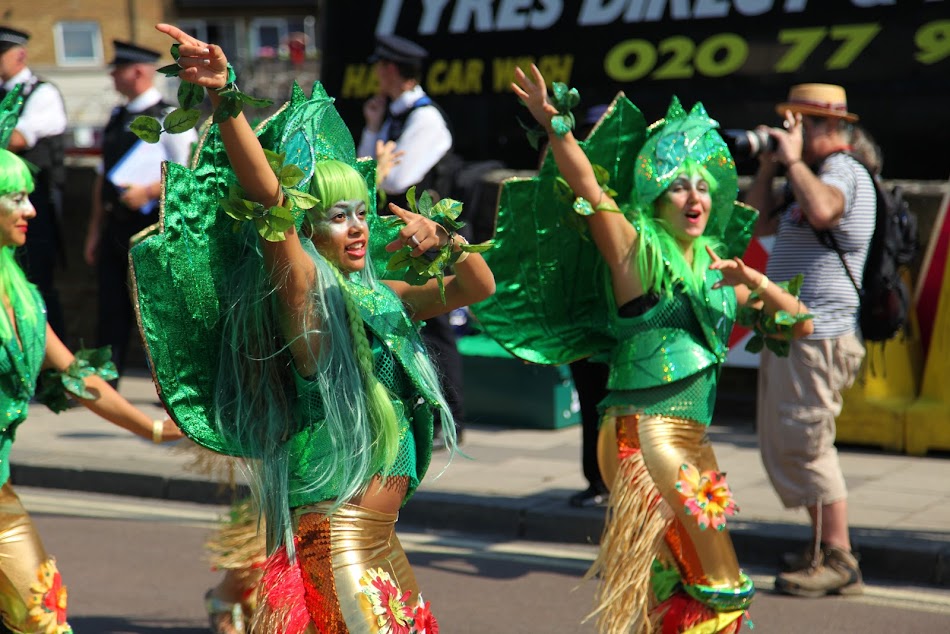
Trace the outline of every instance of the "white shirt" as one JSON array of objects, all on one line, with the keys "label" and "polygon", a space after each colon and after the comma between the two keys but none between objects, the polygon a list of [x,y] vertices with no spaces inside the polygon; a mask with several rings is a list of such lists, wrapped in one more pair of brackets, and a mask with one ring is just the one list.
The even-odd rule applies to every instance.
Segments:
[{"label": "white shirt", "polygon": [[[400,194],[419,183],[436,164],[452,147],[452,137],[446,122],[437,108],[433,106],[422,106],[412,111],[407,119],[401,135],[397,142],[397,149],[404,152],[401,162],[393,168],[380,184],[381,189],[390,194]],[[377,139],[387,140],[389,131],[390,123],[387,119],[377,133],[364,128],[358,150],[358,155],[375,157],[375,146]],[[401,95],[389,105],[390,115],[397,116],[407,111],[420,99],[425,96],[424,90],[418,85]]]},{"label": "white shirt", "polygon": [[[181,133],[175,134],[164,132],[160,135],[159,144],[163,149],[165,159],[187,167],[191,154],[192,146],[198,139],[196,130],[192,129]],[[130,114],[140,113],[158,103],[162,100],[162,95],[157,88],[151,87],[127,103],[126,109]],[[155,182],[160,181],[161,165],[155,165],[156,175]],[[101,162],[97,169],[99,175],[104,172]]]},{"label": "white shirt", "polygon": [[38,80],[28,68],[24,69],[3,84],[3,88],[8,91],[13,89],[17,84],[26,83],[24,90],[31,93],[26,101],[15,130],[22,135],[26,143],[27,149],[33,148],[40,139],[63,134],[68,126],[64,101],[59,91],[53,85],[46,83],[35,85]]}]

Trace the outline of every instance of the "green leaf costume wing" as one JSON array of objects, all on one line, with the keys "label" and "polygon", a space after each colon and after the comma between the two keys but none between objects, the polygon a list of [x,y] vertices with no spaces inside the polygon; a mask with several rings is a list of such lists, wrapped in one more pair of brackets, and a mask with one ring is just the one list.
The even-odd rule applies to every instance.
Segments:
[{"label": "green leaf costume wing", "polygon": [[[495,274],[496,292],[492,297],[472,307],[473,312],[487,333],[515,356],[532,363],[561,364],[601,352],[612,344],[607,332],[608,291],[603,261],[587,230],[586,223],[573,209],[574,195],[562,193],[557,184],[559,173],[552,154],[548,149],[537,177],[504,181],[499,197],[494,248],[483,255]],[[610,175],[610,186],[618,192],[617,202],[622,205],[632,204],[633,173],[630,169],[646,137],[646,122],[639,110],[621,92],[614,100],[582,146],[593,164],[603,166]]]},{"label": "green leaf costume wing", "polygon": [[[232,229],[233,220],[219,205],[236,181],[216,125],[206,126],[190,168],[167,162],[163,166],[163,194],[157,231],[148,232],[129,252],[136,312],[159,395],[174,420],[187,435],[200,444],[219,453],[237,453],[237,448],[227,446],[214,427],[214,394],[221,349],[225,273],[237,266],[246,238]],[[367,181],[371,201],[375,200],[375,161],[356,161],[353,139],[321,84],[316,83],[309,98],[295,83],[291,100],[255,130],[264,148],[286,154],[286,161],[300,168],[303,178],[294,188],[307,192],[315,161],[334,158],[355,166]]]},{"label": "green leaf costume wing", "polygon": [[15,128],[24,103],[22,95],[24,84],[21,83],[14,86],[6,95],[0,103],[0,148],[6,149],[13,131]]},{"label": "green leaf costume wing", "polygon": [[[496,294],[472,308],[487,333],[515,356],[532,363],[560,364],[608,351],[614,342],[608,333],[609,312],[614,310],[607,270],[582,217],[594,213],[597,202],[576,199],[559,173],[550,149],[536,177],[503,182],[499,197],[494,248],[484,255],[496,278]],[[594,168],[601,186],[610,193],[629,220],[641,210],[652,214],[652,203],[669,185],[687,161],[696,162],[709,172],[717,184],[706,234],[720,243],[721,257],[742,255],[751,237],[757,211],[735,202],[738,189],[734,162],[717,131],[718,125],[698,102],[688,114],[674,96],[665,118],[648,127],[642,113],[620,92],[581,146]]]}]

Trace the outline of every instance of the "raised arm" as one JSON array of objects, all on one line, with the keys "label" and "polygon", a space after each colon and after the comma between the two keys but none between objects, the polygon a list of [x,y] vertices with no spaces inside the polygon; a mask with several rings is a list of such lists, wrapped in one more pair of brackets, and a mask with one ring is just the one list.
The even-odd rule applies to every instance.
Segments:
[{"label": "raised arm", "polygon": [[537,67],[532,65],[530,78],[519,68],[515,68],[515,81],[511,85],[513,91],[526,105],[534,118],[545,130],[559,170],[576,196],[589,200],[596,212],[587,218],[595,244],[611,271],[615,295],[618,302],[622,303],[642,293],[639,275],[632,266],[631,256],[637,237],[637,232],[621,213],[608,210],[619,210],[616,202],[600,188],[589,160],[571,132],[559,137],[554,131],[551,121],[557,110],[548,100],[544,79]]},{"label": "raised arm", "polygon": [[[299,369],[304,370],[299,363],[312,361],[316,341],[306,341],[298,337],[302,324],[307,332],[313,332],[317,325],[308,321],[314,318],[309,306],[310,293],[314,285],[315,268],[313,262],[304,250],[296,230],[292,228],[285,232],[285,240],[277,242],[262,241],[265,262],[282,302],[285,332]],[[240,184],[250,199],[269,207],[280,203],[282,195],[278,179],[271,169],[258,139],[242,113],[235,117],[226,117],[218,126],[232,167]],[[228,77],[228,61],[220,47],[197,40],[172,25],[160,24],[156,28],[180,43],[178,64],[184,69],[178,74],[181,79],[206,88],[213,106],[217,107],[220,101],[217,91],[226,85]]]},{"label": "raised arm", "polygon": [[[76,398],[84,406],[106,420],[141,437],[158,442],[180,439],[184,436],[171,419],[164,416],[157,422],[130,403],[105,381],[96,375],[92,375],[84,379],[87,390],[97,397],[93,399]],[[74,360],[74,356],[55,334],[51,327],[47,325],[46,336],[46,347],[43,368],[65,371]]]}]

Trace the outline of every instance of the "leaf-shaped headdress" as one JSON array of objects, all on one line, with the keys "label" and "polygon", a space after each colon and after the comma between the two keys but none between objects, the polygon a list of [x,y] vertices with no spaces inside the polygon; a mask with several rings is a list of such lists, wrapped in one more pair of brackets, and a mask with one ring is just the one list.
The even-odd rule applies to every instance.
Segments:
[{"label": "leaf-shaped headdress", "polygon": [[718,185],[712,195],[712,212],[707,233],[720,235],[730,214],[738,192],[737,177],[735,163],[725,143],[717,130],[720,124],[709,116],[702,103],[697,102],[687,114],[678,98],[674,96],[664,118],[650,126],[650,133],[637,158],[635,168],[635,185],[636,197],[641,206],[651,205],[670,185],[688,160],[697,163],[707,169]]},{"label": "leaf-shaped headdress", "polygon": [[0,148],[6,149],[13,131],[15,128],[23,106],[24,100],[22,96],[23,83],[16,85],[0,102]]}]

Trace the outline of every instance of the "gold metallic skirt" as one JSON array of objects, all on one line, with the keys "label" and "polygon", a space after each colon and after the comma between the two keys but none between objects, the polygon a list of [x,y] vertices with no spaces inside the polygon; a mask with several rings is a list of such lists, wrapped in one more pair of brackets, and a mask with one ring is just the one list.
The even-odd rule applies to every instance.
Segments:
[{"label": "gold metallic skirt", "polygon": [[[650,584],[658,564],[675,568],[684,587],[693,598],[717,611],[734,611],[747,607],[753,591],[747,577],[741,573],[729,534],[724,528],[724,515],[734,513],[736,509],[715,458],[705,427],[694,421],[672,417],[639,414],[636,408],[608,407],[598,437],[598,458],[604,481],[612,488],[600,553],[588,576],[599,576],[598,605],[592,614],[602,632],[652,632],[662,617],[655,612],[658,602]],[[708,494],[719,494],[714,500],[724,506],[721,512],[707,502]],[[728,597],[718,604],[712,595]]]},{"label": "gold metallic skirt", "polygon": [[0,612],[4,623],[10,630],[27,634],[71,634],[72,630],[66,621],[67,594],[54,560],[47,555],[35,527],[9,482],[0,487]]},{"label": "gold metallic skirt", "polygon": [[[300,577],[303,583],[302,597],[311,622],[318,625],[320,634],[370,634],[405,631],[414,627],[418,630],[436,631],[437,626],[427,604],[421,598],[416,579],[394,530],[397,516],[345,503],[330,513],[332,502],[322,503],[298,508],[294,510],[296,554]],[[279,626],[265,618],[254,628],[254,632],[315,631],[313,627],[303,630]],[[274,600],[265,596],[265,602],[272,604]]]}]

